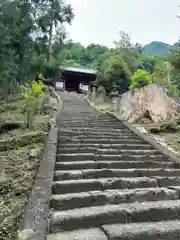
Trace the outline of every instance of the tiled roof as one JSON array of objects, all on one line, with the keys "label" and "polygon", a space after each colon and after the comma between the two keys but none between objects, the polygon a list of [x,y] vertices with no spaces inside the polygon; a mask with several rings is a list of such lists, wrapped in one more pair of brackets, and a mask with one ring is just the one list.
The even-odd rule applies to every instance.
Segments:
[{"label": "tiled roof", "polygon": [[97,71],[96,73],[96,70],[87,68],[77,67],[62,66],[61,67],[62,72],[64,69],[64,71],[75,72],[83,73],[87,74],[91,74],[96,75]]}]

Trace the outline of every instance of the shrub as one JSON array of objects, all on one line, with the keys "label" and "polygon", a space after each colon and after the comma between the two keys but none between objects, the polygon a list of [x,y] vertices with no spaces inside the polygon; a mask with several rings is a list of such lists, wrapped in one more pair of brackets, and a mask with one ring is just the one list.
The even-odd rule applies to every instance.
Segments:
[{"label": "shrub", "polygon": [[130,88],[132,89],[139,88],[152,84],[152,80],[148,72],[139,69],[139,70],[136,71],[133,75],[131,79],[131,83]]}]

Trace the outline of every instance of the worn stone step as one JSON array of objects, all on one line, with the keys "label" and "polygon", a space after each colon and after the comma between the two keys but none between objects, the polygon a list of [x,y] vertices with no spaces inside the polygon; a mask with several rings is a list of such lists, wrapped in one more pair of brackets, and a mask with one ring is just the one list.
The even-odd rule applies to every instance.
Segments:
[{"label": "worn stone step", "polygon": [[109,169],[106,168],[102,169],[95,169],[75,170],[70,170],[72,171],[66,170],[56,171],[54,177],[55,181],[79,179],[90,179],[118,177],[122,178],[125,177],[130,177],[134,178],[139,177],[151,177],[155,176],[166,177],[171,177],[180,176],[180,169],[164,169],[160,168],[148,169],[137,169],[139,168],[131,169]]},{"label": "worn stone step", "polygon": [[168,162],[148,161],[104,161],[87,161],[67,162],[58,162],[57,160],[55,168],[57,170],[72,170],[91,169],[111,168],[127,169],[128,168],[166,168],[172,168],[179,167],[180,169],[180,164],[179,166],[176,164],[172,162]]},{"label": "worn stone step", "polygon": [[108,238],[103,231],[99,228],[92,228],[88,229],[77,230],[73,231],[54,234],[50,234],[47,236],[47,240],[108,240]]},{"label": "worn stone step", "polygon": [[141,154],[137,155],[125,154],[107,154],[108,153],[104,154],[100,153],[102,154],[98,154],[98,157],[97,155],[96,160],[105,161],[157,161],[159,162],[164,161],[162,162],[167,161],[167,162],[169,161],[168,157],[165,156],[160,154],[158,155],[145,155]]},{"label": "worn stone step", "polygon": [[129,224],[122,224],[104,225],[100,228],[93,228],[85,229],[70,231],[62,232],[64,233],[50,234],[47,238],[47,240],[72,240],[70,239],[82,240],[86,239],[87,240],[180,240],[180,221],[175,219],[174,221],[152,222],[131,223]]},{"label": "worn stone step", "polygon": [[[101,230],[103,229],[106,234],[110,240],[162,240],[179,240],[180,238],[180,222],[179,220],[176,220],[172,221],[152,222],[146,222],[126,224],[120,224],[106,225],[102,226]],[[70,237],[71,233],[69,233]],[[62,240],[66,240],[64,239],[62,238]],[[102,239],[103,240],[107,238]]]},{"label": "worn stone step", "polygon": [[110,204],[116,204],[136,202],[152,201],[169,200],[178,200],[180,197],[180,190],[163,188],[151,188],[147,189],[144,188],[140,189],[117,190],[96,191],[84,192],[79,193],[75,193],[60,195],[52,195],[51,203],[51,207],[53,210],[60,211],[67,210],[75,208],[80,208]]},{"label": "worn stone step", "polygon": [[78,150],[78,153],[88,153],[105,154],[109,155],[114,154],[122,154],[139,155],[159,155],[160,153],[160,152],[154,149],[119,149],[108,148],[86,147],[76,147],[72,148],[66,147],[67,148],[63,148],[59,149],[59,153],[68,153],[70,154],[77,153]]},{"label": "worn stone step", "polygon": [[65,231],[70,230],[79,229],[83,226],[85,228],[95,227],[99,227],[106,224],[123,223],[142,222],[146,222],[150,221],[154,222],[180,219],[180,200],[173,201],[169,200],[167,201],[147,202],[133,203],[114,205],[99,206],[77,209],[70,210],[64,211],[55,211],[52,213],[51,230],[52,233]]},{"label": "worn stone step", "polygon": [[64,128],[68,126],[69,126],[73,128],[80,128],[78,129],[82,128],[82,130],[83,130],[82,126],[83,127],[86,129],[91,128],[89,127],[94,128],[103,129],[107,128],[106,129],[110,128],[108,129],[113,130],[116,128],[117,130],[121,129],[126,131],[130,131],[130,130],[126,128],[121,124],[117,122],[111,123],[112,122],[107,123],[109,122],[98,121],[94,122],[94,119],[92,122],[92,120],[88,122],[86,121],[88,120],[81,121],[83,120],[75,122],[69,121],[64,122],[61,125],[62,129],[64,126]]},{"label": "worn stone step", "polygon": [[79,129],[81,131],[85,130],[89,131],[90,128],[95,129],[99,129],[101,131],[105,130],[107,132],[109,128],[109,130],[114,132],[116,126],[117,131],[123,131],[123,130],[127,131],[131,131],[131,130],[125,127],[121,124],[116,122],[117,123],[113,123],[113,124],[101,121],[100,121],[96,123],[95,124],[93,119],[83,120],[83,122],[81,118],[81,120],[79,120],[75,123],[76,122],[66,121],[61,121],[60,130],[67,129],[67,126],[73,129]]},{"label": "worn stone step", "polygon": [[57,194],[76,193],[90,191],[102,190],[115,189],[132,189],[141,188],[160,187],[179,186],[180,184],[180,177],[155,177],[157,176],[150,178],[146,177],[128,178],[109,178],[87,179],[74,180],[54,181],[53,183],[52,190],[53,194]]},{"label": "worn stone step", "polygon": [[108,144],[96,143],[92,144],[82,143],[77,144],[75,143],[68,143],[68,142],[65,144],[59,143],[58,148],[58,150],[65,148],[79,148],[94,148],[111,149],[124,149],[137,150],[140,146],[141,150],[154,150],[154,148],[149,144],[143,144],[139,145],[130,143],[128,144],[118,144],[120,143],[112,144]]},{"label": "worn stone step", "polygon": [[68,161],[72,162],[73,161],[88,161],[92,160],[103,161],[154,161],[163,162],[167,161],[168,163],[169,159],[167,157],[160,154],[161,155],[133,155],[133,156],[129,154],[107,154],[83,153],[71,153],[73,154],[65,153],[59,153],[56,158],[58,162],[59,161],[64,162]]},{"label": "worn stone step", "polygon": [[156,187],[158,186],[158,180],[161,187],[165,187],[169,185],[175,185],[177,186],[180,182],[180,178],[178,177],[173,178],[168,180],[167,178],[157,178],[159,179],[153,178],[144,177],[141,177],[137,178],[110,178],[88,179],[81,179],[73,180],[55,181],[53,182],[53,186],[52,188],[53,194],[57,194],[76,193],[88,191],[92,191],[110,189],[128,189]]},{"label": "worn stone step", "polygon": [[72,138],[61,136],[59,136],[59,143],[62,144],[66,144],[68,143],[73,144],[73,143],[77,144],[81,143],[90,144],[120,144],[118,143],[123,142],[123,144],[136,144],[138,145],[145,144],[145,142],[141,140],[137,139],[122,139],[124,138],[118,139],[108,139],[104,138],[96,139],[98,138],[88,139],[81,139],[77,137],[75,139],[74,137]]},{"label": "worn stone step", "polygon": [[95,138],[100,139],[102,138],[113,139],[111,138],[116,139],[139,139],[138,136],[133,135],[135,134],[129,133],[122,133],[118,134],[118,133],[107,134],[100,132],[93,132],[95,133],[91,132],[91,133],[84,132],[72,131],[74,132],[59,133],[59,135],[64,137],[65,136],[71,138],[71,137],[88,138],[88,139]]}]

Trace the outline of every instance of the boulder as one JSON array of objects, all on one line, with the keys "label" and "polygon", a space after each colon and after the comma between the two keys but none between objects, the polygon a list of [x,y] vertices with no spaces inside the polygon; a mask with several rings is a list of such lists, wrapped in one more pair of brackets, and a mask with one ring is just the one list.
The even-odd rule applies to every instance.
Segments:
[{"label": "boulder", "polygon": [[165,87],[166,86],[153,84],[139,89],[131,90],[121,95],[118,108],[119,109],[118,114],[121,119],[121,120],[125,120],[129,122],[134,123],[140,122],[143,118],[149,118],[152,122],[156,123],[160,122],[164,122],[170,121],[177,118],[178,117],[179,107],[178,103],[171,97],[169,93],[167,88]]}]

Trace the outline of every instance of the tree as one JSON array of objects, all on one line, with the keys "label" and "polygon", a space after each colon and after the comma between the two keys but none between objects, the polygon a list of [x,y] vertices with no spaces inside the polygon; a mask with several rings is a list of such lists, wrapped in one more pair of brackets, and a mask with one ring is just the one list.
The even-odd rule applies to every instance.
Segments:
[{"label": "tree", "polygon": [[115,82],[117,86],[118,91],[120,94],[125,92],[128,90],[130,82],[130,73],[128,69],[127,64],[123,61],[119,55],[113,55],[115,56],[110,56],[104,63],[101,68],[99,72],[98,84],[104,86],[107,92],[109,92],[112,90],[112,86],[113,82]]},{"label": "tree", "polygon": [[52,64],[53,49],[54,33],[55,33],[57,40],[57,36],[59,36],[59,40],[61,44],[63,39],[64,40],[66,34],[65,32],[64,23],[72,24],[71,23],[71,22],[74,16],[71,5],[69,4],[64,4],[66,3],[62,0],[43,0],[45,1],[37,0],[32,0],[33,3],[35,8],[34,14],[36,17],[36,22],[39,29],[39,35],[47,40],[48,51],[47,52],[47,59],[50,64]]},{"label": "tree", "polygon": [[120,31],[120,40],[116,42],[115,43],[115,47],[116,51],[126,63],[127,65],[128,63],[128,67],[132,74],[135,70],[136,71],[138,64],[137,58],[139,57],[141,50],[140,51],[140,46],[131,42],[131,38],[130,38],[129,34],[123,31]]},{"label": "tree", "polygon": [[148,85],[152,83],[152,80],[150,76],[146,71],[142,70],[140,70],[140,69],[136,71],[133,75],[131,79],[131,89],[140,88]]}]

